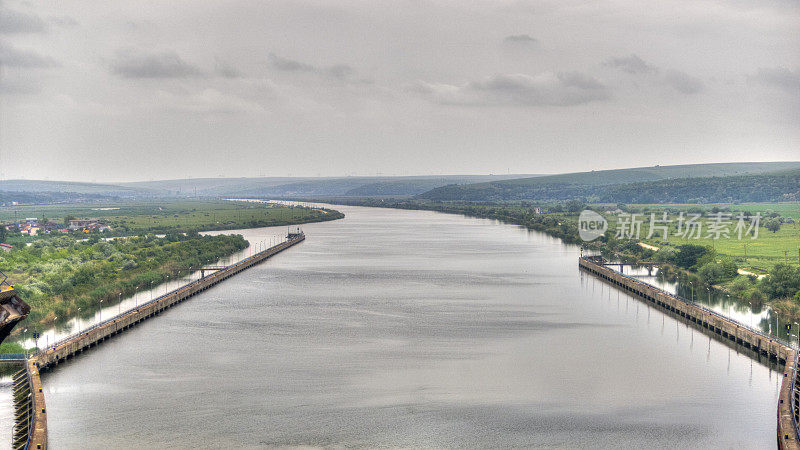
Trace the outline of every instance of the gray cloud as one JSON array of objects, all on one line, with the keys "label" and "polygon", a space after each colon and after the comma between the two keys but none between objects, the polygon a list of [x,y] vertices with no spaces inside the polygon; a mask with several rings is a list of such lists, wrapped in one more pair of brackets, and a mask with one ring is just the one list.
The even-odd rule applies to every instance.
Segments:
[{"label": "gray cloud", "polygon": [[213,114],[227,114],[258,113],[264,111],[263,107],[258,103],[230,94],[224,93],[212,88],[207,88],[199,92],[176,94],[160,90],[154,104],[164,110],[182,113]]},{"label": "gray cloud", "polygon": [[798,93],[800,90],[800,71],[792,71],[784,67],[778,67],[774,68],[760,68],[755,75],[748,76],[749,81],[767,86],[776,87],[786,90],[793,93]]},{"label": "gray cloud", "polygon": [[657,68],[647,63],[638,56],[634,54],[627,57],[617,57],[611,58],[603,62],[604,66],[618,69],[631,74],[653,73],[658,71]]},{"label": "gray cloud", "polygon": [[299,72],[316,72],[319,70],[314,66],[297,61],[275,55],[274,53],[270,53],[268,57],[268,64],[274,69],[282,71]]},{"label": "gray cloud", "polygon": [[58,16],[54,16],[49,18],[50,22],[61,27],[74,27],[80,24],[76,19],[69,16],[60,15]]},{"label": "gray cloud", "polygon": [[570,106],[608,99],[610,95],[608,88],[593,77],[577,72],[552,73],[548,72],[532,76],[525,74],[500,74],[483,80],[471,82],[460,86],[419,82],[411,87],[412,90],[438,103],[459,105],[490,106],[512,105],[517,106]]},{"label": "gray cloud", "polygon": [[245,75],[239,69],[231,65],[221,61],[217,61],[215,68],[215,72],[216,74],[225,78],[241,78]]},{"label": "gray cloud", "polygon": [[3,72],[0,72],[0,93],[7,94],[34,94],[40,92],[40,87],[34,83],[29,79],[15,80],[11,80],[6,77],[1,76]]},{"label": "gray cloud", "polygon": [[57,66],[58,64],[55,60],[49,57],[40,55],[30,50],[22,50],[0,41],[0,66],[27,68],[44,68]]},{"label": "gray cloud", "polygon": [[268,63],[271,68],[278,71],[304,73],[309,73],[340,81],[360,83],[369,83],[369,80],[361,79],[357,78],[355,70],[351,66],[344,64],[340,64],[324,67],[316,66],[276,55],[271,52],[268,57]]},{"label": "gray cloud", "polygon": [[704,88],[704,83],[698,78],[692,76],[680,71],[674,70],[670,70],[665,73],[664,80],[667,84],[676,90],[684,94],[690,95],[700,93]]},{"label": "gray cloud", "polygon": [[199,76],[204,73],[198,68],[186,62],[174,51],[168,51],[146,54],[128,50],[118,51],[115,58],[111,63],[111,72],[124,78],[183,78]]},{"label": "gray cloud", "polygon": [[46,31],[46,24],[41,18],[35,15],[17,11],[7,8],[4,4],[0,3],[0,33],[6,34],[17,33],[40,33]]},{"label": "gray cloud", "polygon": [[503,42],[507,44],[520,45],[528,45],[535,44],[539,41],[527,34],[519,34],[517,35],[511,35],[504,38]]},{"label": "gray cloud", "polygon": [[[92,2],[0,0],[0,41],[13,46],[15,63],[29,67],[2,67],[0,98],[8,112],[2,119],[4,171],[35,177],[112,180],[227,175],[325,175],[393,173],[486,173],[490,172],[551,173],[605,167],[759,159],[784,160],[796,159],[800,130],[797,125],[800,63],[796,37],[800,21],[797,0],[769,0],[753,8],[752,2],[705,0],[687,7],[685,0],[598,2],[587,8],[574,1],[504,2],[474,3],[439,0],[406,2],[401,13],[378,2],[275,2],[234,1],[221,8],[197,3],[196,8],[165,7],[143,10],[137,2]],[[163,160],[144,171],[131,169],[130,159]],[[48,64],[47,55],[62,64],[58,69],[36,68]],[[371,85],[360,84],[360,77],[375,80]],[[27,157],[32,147],[41,158]],[[134,49],[118,57],[116,49]]]},{"label": "gray cloud", "polygon": [[[683,94],[690,95],[696,94],[700,92],[704,89],[704,84],[702,80],[698,78],[681,71],[675,70],[666,70],[657,77],[650,78],[651,82],[658,83],[669,87]],[[647,63],[636,54],[631,54],[630,56],[609,58],[602,63],[603,66],[617,69],[629,74],[636,75],[647,75],[658,74],[662,71],[657,67]]]}]

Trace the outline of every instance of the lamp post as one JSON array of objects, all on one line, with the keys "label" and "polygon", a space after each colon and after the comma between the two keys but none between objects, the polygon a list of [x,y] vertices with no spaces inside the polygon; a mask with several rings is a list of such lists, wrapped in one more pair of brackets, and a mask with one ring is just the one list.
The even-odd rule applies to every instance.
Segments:
[{"label": "lamp post", "polygon": [[[800,332],[798,332],[798,344],[800,347]],[[794,324],[797,326],[798,325],[798,322],[794,322]],[[796,326],[796,330],[797,328]]]}]

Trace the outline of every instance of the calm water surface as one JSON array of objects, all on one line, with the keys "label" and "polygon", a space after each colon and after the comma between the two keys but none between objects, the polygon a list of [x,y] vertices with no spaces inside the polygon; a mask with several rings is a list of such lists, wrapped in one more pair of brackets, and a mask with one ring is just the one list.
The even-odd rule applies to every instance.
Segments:
[{"label": "calm water surface", "polygon": [[[554,447],[771,448],[775,446],[775,413],[780,377],[767,367],[577,270],[578,249],[541,234],[493,221],[435,213],[336,206],[348,216],[345,220],[304,226],[308,240],[43,375],[52,448],[254,448],[275,446],[394,447]],[[241,231],[252,241],[261,241],[279,230],[267,228]]]}]

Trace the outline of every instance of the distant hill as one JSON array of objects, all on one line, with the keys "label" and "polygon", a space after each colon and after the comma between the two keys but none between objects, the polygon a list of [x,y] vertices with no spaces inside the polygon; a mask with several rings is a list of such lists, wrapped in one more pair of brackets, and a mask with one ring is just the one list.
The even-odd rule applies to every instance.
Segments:
[{"label": "distant hill", "polygon": [[[723,193],[714,194],[709,190],[716,182],[705,180],[703,186],[682,181],[671,184],[632,186],[636,183],[643,183],[713,177],[755,175],[784,170],[800,169],[800,162],[771,162],[767,163],[729,163],[646,167],[551,175],[455,175],[388,177],[295,177],[217,178],[183,179],[101,184],[40,180],[0,180],[0,191],[38,194],[71,193],[72,198],[79,195],[105,196],[122,199],[177,197],[245,197],[255,198],[368,197],[414,197],[436,200],[471,201],[544,200],[611,198],[632,198],[636,192],[627,189],[638,189],[640,194],[660,192],[661,197],[687,198],[690,192],[671,196],[684,186],[693,186],[697,191],[696,198],[721,198]],[[744,187],[738,187],[736,197],[756,198],[758,191],[754,188],[751,194],[745,195]],[[632,185],[614,190],[610,186]],[[754,181],[743,178],[742,183]]]},{"label": "distant hill", "polygon": [[[766,163],[730,163],[647,167],[574,173],[461,185],[449,185],[434,189],[418,196],[419,198],[442,201],[495,201],[518,200],[562,200],[574,198],[589,199],[600,198],[613,191],[621,197],[626,189],[641,189],[648,187],[660,192],[667,197],[665,190],[656,186],[673,186],[671,192],[683,186],[692,186],[696,189],[714,184],[712,178],[773,173],[795,169],[800,169],[800,162],[770,162]],[[690,184],[687,180],[703,178],[703,182]],[[629,185],[631,187],[614,190],[610,186]],[[740,183],[753,182],[752,178],[741,178]],[[654,185],[634,185],[654,181]],[[665,182],[668,180],[684,180],[676,183]],[[695,197],[705,197],[698,192]],[[764,200],[740,200],[744,201],[766,201]],[[737,196],[744,193],[739,189]],[[680,196],[686,197],[688,191]],[[658,181],[665,181],[659,185]]]},{"label": "distant hill", "polygon": [[260,177],[252,178],[242,177],[240,178],[205,178],[162,180],[137,182],[130,182],[118,183],[119,186],[135,190],[142,190],[159,193],[166,196],[217,196],[232,192],[238,192],[259,187],[269,187],[306,180],[312,178],[270,177]]},{"label": "distant hill", "polygon": [[14,191],[0,191],[0,206],[7,207],[12,206],[49,204],[83,202],[100,202],[116,200],[118,197],[95,194],[68,192],[36,192]]},{"label": "distant hill", "polygon": [[455,175],[433,176],[383,177],[353,177],[291,178],[280,177],[270,178],[211,178],[123,183],[120,185],[134,189],[144,189],[177,195],[260,197],[323,196],[413,196],[444,185],[456,183],[474,183],[509,179],[522,177],[524,175]]},{"label": "distant hill", "polygon": [[41,180],[0,180],[0,191],[38,193],[68,192],[76,194],[90,194],[117,197],[122,199],[172,197],[268,197],[315,196],[413,196],[444,185],[458,183],[462,184],[495,181],[534,175],[507,174],[509,175],[459,175],[392,177],[295,177],[221,178],[183,179],[99,184],[99,183],[72,182]]},{"label": "distant hill", "polygon": [[89,194],[103,196],[127,197],[146,196],[156,195],[156,193],[148,190],[135,189],[113,184],[103,184],[79,182],[52,181],[46,180],[18,180],[0,180],[0,191],[8,192],[45,193],[58,193]]},{"label": "distant hill", "polygon": [[604,186],[600,187],[598,191],[590,194],[597,202],[610,203],[720,203],[745,202],[783,202],[800,200],[800,169],[752,175],[738,175],[718,177],[706,177],[682,179],[672,179],[649,182]]}]

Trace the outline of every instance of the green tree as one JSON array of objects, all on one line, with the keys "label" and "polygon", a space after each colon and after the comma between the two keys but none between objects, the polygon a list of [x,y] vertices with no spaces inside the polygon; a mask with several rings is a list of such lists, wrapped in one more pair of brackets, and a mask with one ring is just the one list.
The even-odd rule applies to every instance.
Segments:
[{"label": "green tree", "polygon": [[579,212],[586,208],[586,204],[578,200],[569,200],[565,205],[567,211],[571,213],[574,213]]},{"label": "green tree", "polygon": [[724,276],[724,271],[723,267],[720,263],[714,262],[710,262],[705,264],[698,270],[698,274],[703,280],[706,284],[711,285],[715,284],[723,280]]},{"label": "green tree", "polygon": [[753,284],[748,276],[739,276],[730,284],[729,288],[732,293],[739,296],[745,296],[743,295],[752,288]]},{"label": "green tree", "polygon": [[691,244],[686,244],[678,247],[678,251],[674,258],[675,265],[687,269],[697,265],[699,260],[710,252],[709,247]]},{"label": "green tree", "polygon": [[724,278],[728,279],[732,279],[738,276],[738,267],[734,261],[730,258],[723,258],[720,262],[723,270],[723,274]]},{"label": "green tree", "polygon": [[761,288],[768,297],[772,299],[794,297],[797,292],[800,291],[800,268],[794,268],[788,264],[778,263],[772,269],[766,277],[761,280]]},{"label": "green tree", "polygon": [[774,233],[778,231],[779,231],[780,227],[781,227],[781,223],[778,219],[774,218],[773,218],[766,220],[764,223],[764,227]]}]

